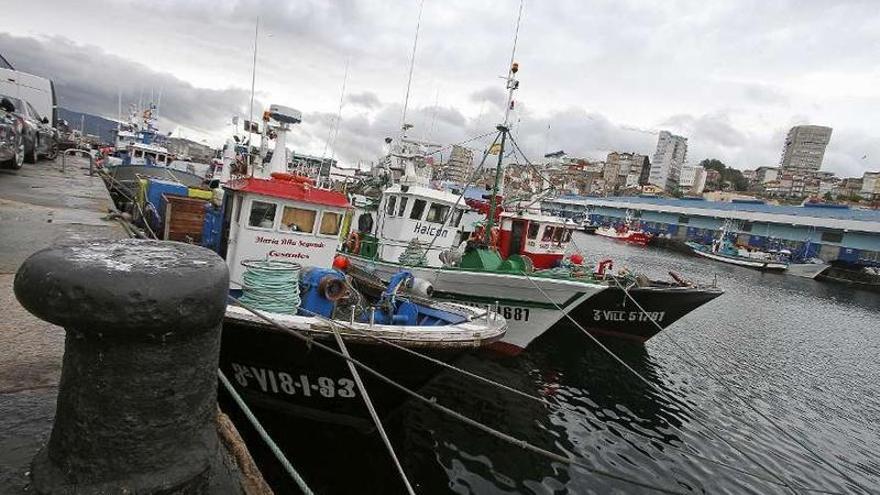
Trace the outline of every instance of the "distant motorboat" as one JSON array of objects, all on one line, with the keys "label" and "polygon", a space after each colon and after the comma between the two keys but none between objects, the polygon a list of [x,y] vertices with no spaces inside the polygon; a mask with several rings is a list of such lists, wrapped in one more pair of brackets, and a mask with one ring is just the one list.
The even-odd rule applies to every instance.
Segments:
[{"label": "distant motorboat", "polygon": [[766,271],[785,271],[789,265],[786,254],[779,252],[772,253],[753,248],[738,246],[731,241],[728,235],[732,229],[730,223],[726,221],[720,230],[717,238],[713,239],[711,245],[706,245],[693,242],[685,242],[692,249],[693,253],[706,258],[725,263]]}]

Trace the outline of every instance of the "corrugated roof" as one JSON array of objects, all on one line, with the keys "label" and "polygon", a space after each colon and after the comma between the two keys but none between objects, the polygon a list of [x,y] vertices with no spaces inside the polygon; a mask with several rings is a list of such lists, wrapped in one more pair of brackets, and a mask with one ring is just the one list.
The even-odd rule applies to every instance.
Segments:
[{"label": "corrugated roof", "polygon": [[634,204],[639,204],[713,210],[736,211],[799,216],[804,217],[825,218],[845,220],[854,220],[880,222],[880,210],[841,208],[808,207],[796,206],[783,206],[755,203],[737,203],[714,201],[687,200],[671,198],[629,196],[625,197],[614,197],[600,198],[568,195],[558,199],[570,201],[587,201],[592,204],[603,203],[613,207],[615,202]]}]

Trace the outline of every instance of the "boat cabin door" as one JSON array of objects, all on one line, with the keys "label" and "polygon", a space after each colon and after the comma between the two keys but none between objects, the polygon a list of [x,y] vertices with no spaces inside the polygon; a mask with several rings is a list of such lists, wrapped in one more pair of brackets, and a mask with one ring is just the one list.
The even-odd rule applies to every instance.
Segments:
[{"label": "boat cabin door", "polygon": [[527,220],[516,219],[512,220],[511,233],[509,240],[508,251],[509,255],[516,254],[522,254],[522,249],[528,224]]}]

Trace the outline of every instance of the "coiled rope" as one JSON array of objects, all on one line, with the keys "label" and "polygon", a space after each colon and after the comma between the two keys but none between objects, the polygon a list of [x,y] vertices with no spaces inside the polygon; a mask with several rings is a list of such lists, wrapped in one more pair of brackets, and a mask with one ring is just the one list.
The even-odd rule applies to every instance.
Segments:
[{"label": "coiled rope", "polygon": [[265,260],[245,260],[240,263],[246,268],[242,278],[243,295],[240,299],[243,303],[263,311],[281,314],[295,314],[301,302],[299,292],[299,274],[302,268],[299,264],[287,261]]},{"label": "coiled rope", "polygon": [[413,239],[407,246],[402,254],[400,255],[398,260],[400,264],[408,266],[424,266],[426,263],[426,256],[427,250],[422,248],[422,243],[415,239]]}]

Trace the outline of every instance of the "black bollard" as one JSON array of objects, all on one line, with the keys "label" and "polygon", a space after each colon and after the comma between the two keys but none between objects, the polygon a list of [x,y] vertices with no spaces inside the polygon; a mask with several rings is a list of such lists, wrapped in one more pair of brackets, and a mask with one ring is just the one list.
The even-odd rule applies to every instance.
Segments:
[{"label": "black bollard", "polygon": [[35,457],[32,467],[32,483],[38,493],[238,493],[238,486],[217,487],[218,479],[213,473],[221,452],[215,425],[217,377],[221,330],[228,288],[228,270],[223,260],[208,249],[181,243],[137,240],[101,241],[50,248],[34,253],[16,273],[14,288],[18,300],[30,313],[66,329],[65,350],[53,429],[47,446]]}]

